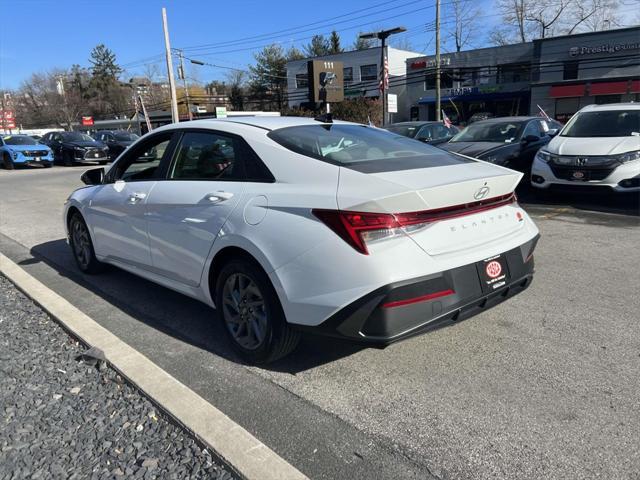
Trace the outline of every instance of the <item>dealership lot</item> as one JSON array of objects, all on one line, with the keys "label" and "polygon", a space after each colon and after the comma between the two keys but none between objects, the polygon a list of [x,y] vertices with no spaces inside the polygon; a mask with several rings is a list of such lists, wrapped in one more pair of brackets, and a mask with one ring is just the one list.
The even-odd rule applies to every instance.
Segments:
[{"label": "dealership lot", "polygon": [[80,277],[63,237],[61,214],[65,197],[80,184],[79,177],[84,168],[55,167],[49,170],[0,171],[0,250],[24,268],[221,409],[307,475],[316,478],[377,478],[551,478],[634,478],[640,468],[637,434],[640,424],[640,389],[636,375],[640,366],[640,330],[636,327],[639,308],[640,252],[637,247],[640,230],[636,201],[552,197],[539,204],[529,194],[520,195],[543,234],[536,253],[536,279],[527,292],[468,321],[376,351],[308,337],[293,355],[265,369],[239,365],[226,346],[211,310],[196,302],[115,269],[100,277]]}]

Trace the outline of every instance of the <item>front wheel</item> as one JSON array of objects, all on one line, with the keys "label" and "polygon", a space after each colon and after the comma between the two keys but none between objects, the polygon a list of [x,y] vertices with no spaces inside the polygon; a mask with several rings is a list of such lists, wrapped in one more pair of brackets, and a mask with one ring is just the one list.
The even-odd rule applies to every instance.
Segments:
[{"label": "front wheel", "polygon": [[228,337],[234,350],[245,360],[252,363],[268,363],[280,359],[293,351],[299,342],[300,337],[299,333],[291,329],[288,324],[276,293],[268,277],[261,268],[254,263],[243,259],[234,259],[227,263],[222,269],[216,282],[215,291],[216,307]]},{"label": "front wheel", "polygon": [[10,156],[10,155],[5,153],[3,156],[3,160],[2,164],[5,169],[9,170],[13,170],[15,167],[14,163]]},{"label": "front wheel", "polygon": [[69,223],[69,234],[70,243],[74,256],[76,262],[80,270],[84,273],[93,274],[102,272],[105,268],[105,264],[99,261],[96,257],[89,231],[87,226],[80,213],[76,212],[73,215]]}]

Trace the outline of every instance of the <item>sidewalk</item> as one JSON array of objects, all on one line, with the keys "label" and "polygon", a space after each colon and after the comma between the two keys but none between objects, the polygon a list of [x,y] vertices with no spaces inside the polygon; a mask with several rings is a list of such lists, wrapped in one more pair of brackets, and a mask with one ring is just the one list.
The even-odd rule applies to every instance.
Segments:
[{"label": "sidewalk", "polygon": [[103,479],[124,478],[165,479],[202,478],[228,480],[236,477],[222,466],[185,431],[163,416],[154,405],[103,363],[77,359],[86,349],[72,338],[6,279],[0,275],[0,422],[0,480],[30,478],[80,478]]}]

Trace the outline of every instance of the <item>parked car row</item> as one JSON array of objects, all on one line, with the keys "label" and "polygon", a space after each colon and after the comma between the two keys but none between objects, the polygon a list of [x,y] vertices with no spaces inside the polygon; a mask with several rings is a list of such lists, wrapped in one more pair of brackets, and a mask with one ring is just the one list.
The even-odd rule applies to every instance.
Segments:
[{"label": "parked car row", "polygon": [[[557,187],[587,187],[612,190],[618,192],[640,192],[640,104],[630,103],[625,104],[591,105],[583,108],[564,126],[557,121],[540,117],[513,117],[491,118],[474,122],[449,138],[443,136],[435,141],[418,137],[417,132],[422,130],[421,124],[430,125],[438,122],[411,122],[411,129],[408,122],[387,126],[389,131],[437,145],[441,149],[471,157],[523,172],[533,187],[544,190]],[[439,123],[443,130],[446,126]]]},{"label": "parked car row", "polygon": [[[29,135],[10,135],[0,136],[0,165],[7,169],[13,169],[17,165],[51,167],[54,163],[69,166],[80,164],[98,164],[103,165],[115,159],[139,137],[135,134],[125,131],[109,131],[97,131],[93,136],[80,132],[74,132],[56,131],[47,133],[41,137]],[[145,160],[152,160],[152,151]]]}]

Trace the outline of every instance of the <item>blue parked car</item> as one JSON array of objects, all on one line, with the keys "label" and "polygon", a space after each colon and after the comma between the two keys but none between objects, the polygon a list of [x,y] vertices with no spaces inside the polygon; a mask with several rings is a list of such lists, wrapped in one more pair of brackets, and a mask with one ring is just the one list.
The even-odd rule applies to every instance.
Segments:
[{"label": "blue parked car", "polygon": [[52,166],[53,162],[53,154],[51,149],[47,146],[39,143],[28,135],[6,135],[0,137],[0,164],[6,169],[13,169],[17,165],[42,166],[47,168]]}]

